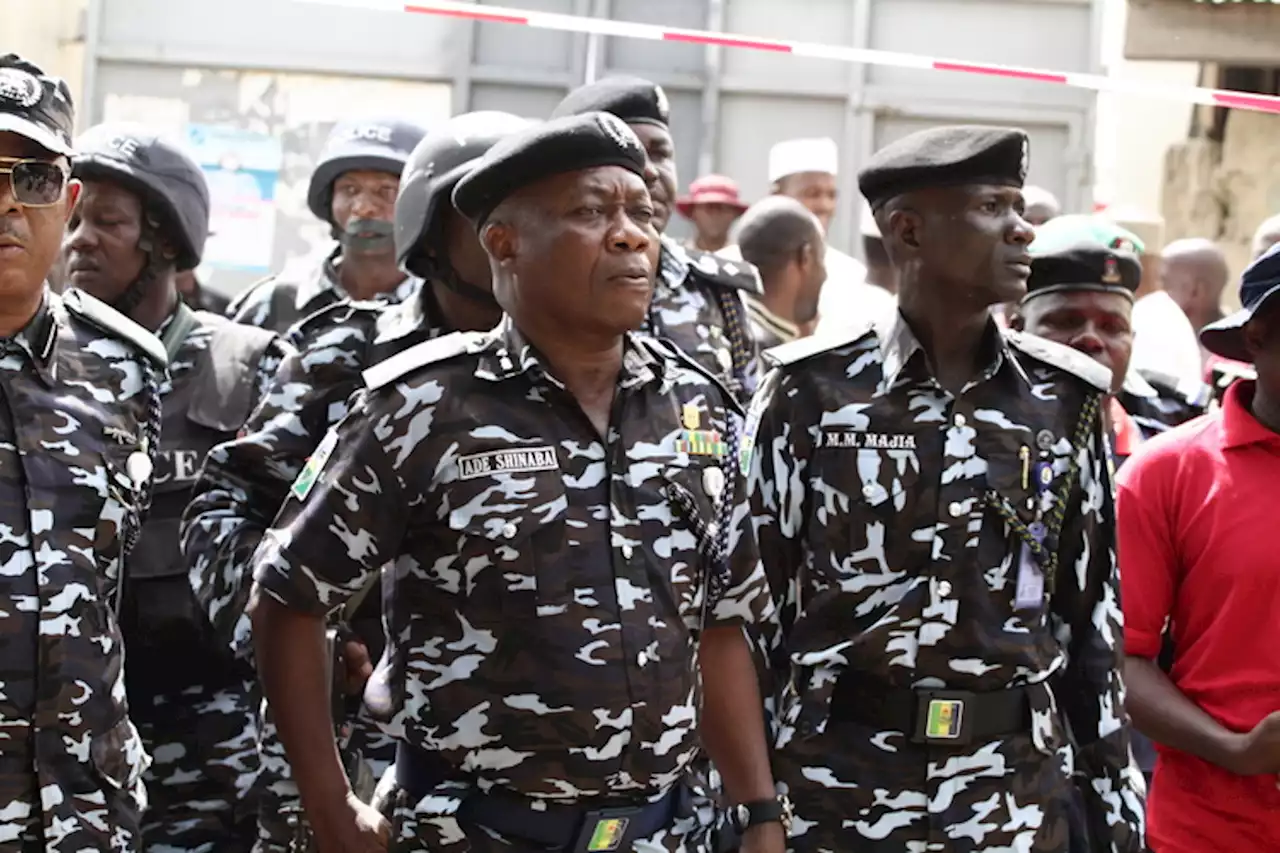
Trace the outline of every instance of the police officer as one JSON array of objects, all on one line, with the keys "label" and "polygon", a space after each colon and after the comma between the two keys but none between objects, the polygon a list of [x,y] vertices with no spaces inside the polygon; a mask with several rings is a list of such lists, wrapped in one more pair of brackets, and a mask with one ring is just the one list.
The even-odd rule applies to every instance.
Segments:
[{"label": "police officer", "polygon": [[238,322],[283,332],[299,320],[344,298],[399,303],[415,292],[420,280],[405,276],[395,260],[393,214],[401,172],[411,150],[425,135],[422,127],[396,118],[372,118],[339,122],[331,132],[309,184],[307,203],[314,216],[330,224],[337,245],[325,250],[322,256],[306,259],[254,285],[233,300],[227,314]]},{"label": "police officer", "polygon": [[772,368],[752,405],[743,444],[758,548],[783,615],[776,678],[782,685],[774,768],[794,802],[797,817],[792,849],[927,850],[1139,851],[1143,844],[1141,781],[1132,766],[1115,647],[1119,634],[1111,486],[1099,412],[1112,380],[1107,370],[1081,353],[1035,337],[997,329],[990,307],[1022,297],[1030,271],[1032,227],[1021,217],[1029,140],[1019,129],[942,126],[910,136],[875,153],[859,177],[900,278],[899,313],[844,338],[803,340],[771,351]]},{"label": "police officer", "polygon": [[[348,398],[363,385],[360,372],[408,346],[458,330],[487,330],[497,325],[502,313],[493,298],[489,263],[471,225],[455,211],[449,197],[458,182],[496,141],[529,124],[526,120],[501,112],[473,112],[452,118],[428,134],[411,153],[395,211],[396,257],[408,274],[427,281],[415,297],[391,308],[371,302],[341,302],[300,322],[291,335],[299,353],[284,361],[271,392],[239,437],[211,452],[186,514],[183,537],[197,595],[224,642],[242,656],[249,654],[249,626],[244,613],[251,585],[249,559],[305,463],[330,427],[345,415]],[[368,776],[379,777],[394,758],[394,744],[361,706],[360,697],[370,661],[380,655],[383,644],[379,590],[370,587],[348,605],[340,638],[352,694],[345,710],[344,755],[355,777],[364,761]],[[264,721],[262,747],[263,802],[259,830],[262,851],[283,850],[299,833],[298,793],[272,722]]]},{"label": "police officer", "polygon": [[[744,401],[755,388],[759,371],[758,350],[750,330],[743,294],[761,295],[763,291],[757,272],[747,262],[726,260],[714,254],[685,248],[663,235],[657,284],[643,330],[670,341],[711,371]],[[623,119],[641,140],[646,152],[646,176],[655,212],[653,225],[661,235],[667,227],[676,198],[677,177],[674,143],[669,130],[670,106],[662,87],[637,77],[609,77],[574,90],[554,109],[553,118],[602,110]]]},{"label": "police officer", "polygon": [[[323,851],[379,849],[391,832],[391,850],[701,850],[709,824],[694,813],[684,780],[704,741],[723,771],[729,796],[763,815],[743,849],[782,851],[783,837],[767,754],[755,669],[741,627],[770,606],[754,555],[725,563],[716,524],[740,480],[725,463],[736,426],[733,397],[691,360],[666,343],[629,333],[644,320],[658,251],[639,140],[614,116],[596,113],[549,122],[496,144],[454,192],[455,206],[474,222],[494,267],[496,296],[508,315],[492,332],[451,335],[418,345],[366,371],[367,396],[314,453],[256,559],[255,641],[268,693]],[[345,795],[317,704],[320,620],[390,561],[395,565],[387,615],[396,721],[405,733],[395,764],[399,790],[390,827]]]},{"label": "police officer", "polygon": [[145,777],[152,801],[144,824],[144,846],[153,851],[249,851],[255,833],[256,731],[257,692],[251,668],[216,641],[191,592],[178,541],[179,519],[208,449],[233,437],[263,394],[287,349],[276,334],[188,308],[177,293],[176,276],[198,265],[208,232],[209,194],[200,168],[180,148],[141,127],[118,123],[91,128],[78,142],[72,172],[85,185],[65,242],[70,283],[112,305],[161,338],[170,362],[170,380],[162,389],[163,429],[154,480],[155,503],[138,545],[127,564],[122,623],[129,654],[126,684],[131,707],[153,762]]},{"label": "police officer", "polygon": [[165,371],[165,350],[153,336],[101,302],[75,289],[56,295],[44,284],[61,246],[65,224],[80,195],[80,184],[69,177],[73,104],[67,84],[12,54],[0,57],[0,409],[0,562],[5,567],[0,592],[0,683],[0,834],[5,850],[24,852],[134,851],[140,848],[140,817],[147,804],[142,778],[148,760],[125,703],[122,639],[115,615],[124,556],[131,550],[146,511],[160,426],[159,386]]},{"label": "police officer", "polygon": [[[1122,441],[1129,452],[1143,440],[1206,413],[1213,393],[1205,383],[1182,381],[1162,371],[1135,367],[1131,362],[1133,339],[1132,319],[1133,295],[1138,284],[1131,280],[1132,268],[1127,259],[1140,256],[1143,247],[1134,234],[1100,217],[1066,216],[1053,219],[1039,228],[1031,251],[1035,260],[1026,298],[1009,312],[1010,325],[1082,350],[1118,372],[1115,402],[1106,412],[1113,427],[1113,437]],[[1036,328],[1024,327],[1026,310],[1037,314]],[[1053,295],[1049,300],[1030,302],[1040,291]],[[1089,315],[1100,324],[1089,330]],[[1074,283],[1061,278],[1084,275]],[[1080,347],[1070,343],[1083,333]],[[1050,305],[1054,316],[1041,317]],[[1113,443],[1113,449],[1120,453],[1122,447]],[[1065,313],[1057,310],[1068,302]]]}]

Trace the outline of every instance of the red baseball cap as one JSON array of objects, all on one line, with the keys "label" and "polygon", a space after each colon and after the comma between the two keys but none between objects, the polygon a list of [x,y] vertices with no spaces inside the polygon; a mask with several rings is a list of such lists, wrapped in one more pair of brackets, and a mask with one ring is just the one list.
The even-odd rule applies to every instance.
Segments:
[{"label": "red baseball cap", "polygon": [[736,208],[740,214],[746,211],[749,206],[740,200],[738,184],[730,178],[720,175],[706,175],[692,182],[689,188],[689,194],[677,200],[676,205],[678,211],[687,218],[691,216],[693,206],[702,204],[722,204]]}]

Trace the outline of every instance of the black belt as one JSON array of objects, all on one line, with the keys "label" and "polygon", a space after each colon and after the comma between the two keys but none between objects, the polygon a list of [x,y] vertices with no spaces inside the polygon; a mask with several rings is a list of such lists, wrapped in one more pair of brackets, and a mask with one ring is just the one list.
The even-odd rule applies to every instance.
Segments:
[{"label": "black belt", "polygon": [[894,731],[910,732],[912,742],[940,746],[964,746],[976,741],[1012,734],[1029,732],[1031,727],[1030,691],[1045,688],[1034,685],[981,693],[957,690],[899,688],[845,671],[838,679],[831,701],[830,719],[835,722],[853,722]]},{"label": "black belt", "polygon": [[[630,850],[634,841],[648,837],[669,826],[674,820],[680,786],[676,786],[657,802],[633,806],[603,805],[597,808],[584,805],[566,806],[540,800],[536,809],[533,800],[516,794],[494,790],[488,793],[472,792],[465,797],[455,816],[460,823],[479,825],[505,836],[530,842],[553,849],[581,853],[607,853]],[[457,773],[441,757],[401,742],[397,748],[395,771],[398,786],[417,801]]]}]

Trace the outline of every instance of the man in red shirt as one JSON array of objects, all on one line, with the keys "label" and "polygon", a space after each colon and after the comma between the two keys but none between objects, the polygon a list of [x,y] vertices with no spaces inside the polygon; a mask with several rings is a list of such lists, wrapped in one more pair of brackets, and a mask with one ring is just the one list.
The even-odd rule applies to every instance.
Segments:
[{"label": "man in red shirt", "polygon": [[[1125,616],[1125,673],[1128,685],[1127,708],[1138,728],[1157,742],[1160,753],[1148,801],[1148,840],[1154,853],[1198,853],[1211,849],[1241,853],[1280,851],[1280,620],[1280,553],[1271,536],[1280,506],[1280,251],[1278,246],[1246,270],[1240,287],[1243,310],[1203,329],[1200,339],[1211,353],[1254,364],[1258,379],[1238,381],[1228,390],[1221,409],[1147,441],[1118,473],[1119,558]],[[1168,675],[1155,663],[1167,621],[1173,641],[1172,665]]]}]

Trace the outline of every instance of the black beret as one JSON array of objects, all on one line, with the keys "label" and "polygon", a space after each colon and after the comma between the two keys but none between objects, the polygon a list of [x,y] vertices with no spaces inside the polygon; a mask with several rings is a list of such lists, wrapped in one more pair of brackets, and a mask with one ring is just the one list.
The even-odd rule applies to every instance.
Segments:
[{"label": "black beret", "polygon": [[977,126],[944,126],[915,133],[888,145],[873,154],[858,176],[860,190],[874,209],[891,199],[911,191],[930,187],[981,184],[1022,187],[1026,179],[1029,157],[1029,141],[1026,134],[1018,129]]},{"label": "black beret", "polygon": [[665,127],[669,125],[670,111],[668,99],[662,88],[653,82],[637,77],[620,76],[605,78],[578,88],[569,93],[553,111],[552,118],[595,112],[607,112],[629,123],[647,123]]},{"label": "black beret", "polygon": [[53,154],[68,155],[72,153],[71,137],[74,124],[74,110],[71,93],[65,81],[45,74],[39,67],[14,54],[0,55],[0,131],[9,131],[30,139]]},{"label": "black beret", "polygon": [[1033,246],[1033,259],[1024,302],[1042,294],[1061,291],[1078,291],[1082,290],[1119,293],[1132,299],[1141,282],[1142,268],[1138,257],[1133,253],[1108,247],[1098,242],[1082,242],[1041,255],[1035,255]]},{"label": "black beret", "polygon": [[452,195],[453,205],[479,228],[502,201],[519,189],[557,174],[605,166],[620,166],[643,178],[645,167],[645,155],[642,145],[631,129],[617,117],[607,113],[598,112],[577,116],[569,116],[548,121],[507,137],[490,148],[471,172],[458,183]]}]

